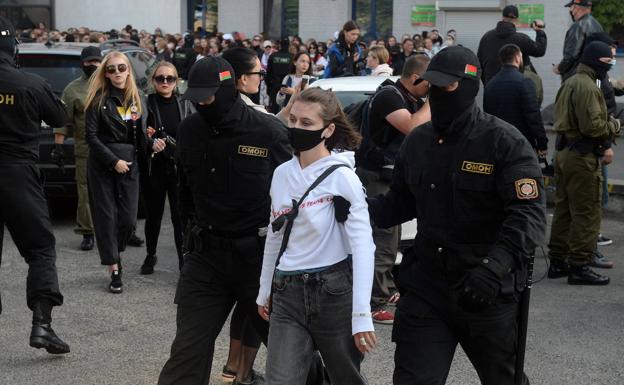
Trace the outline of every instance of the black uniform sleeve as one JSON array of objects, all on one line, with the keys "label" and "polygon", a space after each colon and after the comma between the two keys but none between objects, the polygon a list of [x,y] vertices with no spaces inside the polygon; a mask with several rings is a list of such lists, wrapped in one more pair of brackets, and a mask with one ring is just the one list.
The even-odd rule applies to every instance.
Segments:
[{"label": "black uniform sleeve", "polygon": [[91,106],[86,112],[85,117],[85,138],[90,150],[93,154],[95,158],[99,160],[103,164],[105,164],[113,168],[119,159],[113,154],[111,150],[106,147],[98,137],[99,121],[100,109],[95,106]]},{"label": "black uniform sleeve", "polygon": [[416,217],[416,203],[415,198],[409,189],[407,173],[407,165],[405,161],[405,153],[408,141],[405,140],[395,161],[393,179],[389,190],[386,194],[367,199],[371,218],[375,225],[382,228],[387,228],[398,225],[411,220]]},{"label": "black uniform sleeve", "polygon": [[177,135],[177,144],[175,154],[175,160],[177,168],[178,180],[178,188],[180,216],[183,226],[187,225],[189,221],[193,222],[195,217],[196,217],[194,204],[191,190],[184,170],[183,157],[184,156],[180,150],[182,148],[186,148],[187,135],[188,125],[185,129],[185,120],[180,123]]},{"label": "black uniform sleeve", "polygon": [[535,153],[520,133],[515,134],[503,134],[497,143],[495,151],[496,182],[498,191],[504,206],[504,218],[497,242],[489,254],[489,268],[501,277],[517,266],[521,266],[526,261],[526,257],[533,255],[536,247],[544,242],[546,223],[546,213],[545,208],[546,200],[543,180]]},{"label": "black uniform sleeve", "polygon": [[43,83],[38,91],[37,100],[41,118],[45,123],[52,127],[61,127],[69,120],[63,103],[52,91],[47,83],[43,82]]},{"label": "black uniform sleeve", "polygon": [[540,31],[536,31],[536,40],[534,41],[528,36],[522,33],[518,33],[518,38],[519,40],[517,45],[520,47],[523,54],[534,57],[542,57],[545,55],[547,47],[547,36],[544,31],[538,30]]},{"label": "black uniform sleeve", "polygon": [[279,119],[274,118],[275,123],[274,123],[272,144],[270,154],[271,170],[275,170],[278,166],[292,158],[292,151],[287,134],[287,129]]},{"label": "black uniform sleeve", "polygon": [[547,150],[548,139],[544,127],[535,86],[532,80],[524,78],[522,82],[521,93],[522,102],[521,103],[522,113],[525,118],[531,134],[530,135],[535,142],[530,144],[537,146],[535,147],[539,150]]}]

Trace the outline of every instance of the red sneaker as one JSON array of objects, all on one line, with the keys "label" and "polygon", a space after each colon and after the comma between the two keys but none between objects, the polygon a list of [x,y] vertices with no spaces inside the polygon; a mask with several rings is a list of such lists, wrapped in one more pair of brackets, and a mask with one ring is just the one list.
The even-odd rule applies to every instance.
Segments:
[{"label": "red sneaker", "polygon": [[394,318],[394,314],[388,311],[384,310],[379,310],[377,311],[373,311],[372,314],[372,318],[374,323],[385,324],[393,324]]}]

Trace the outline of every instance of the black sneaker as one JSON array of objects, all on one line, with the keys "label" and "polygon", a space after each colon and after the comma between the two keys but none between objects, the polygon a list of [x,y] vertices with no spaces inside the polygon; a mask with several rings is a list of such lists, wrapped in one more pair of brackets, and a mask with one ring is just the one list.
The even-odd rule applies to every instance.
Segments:
[{"label": "black sneaker", "polygon": [[121,278],[121,272],[118,270],[116,270],[112,272],[111,277],[111,282],[109,286],[109,291],[112,293],[122,293],[123,289],[123,284]]},{"label": "black sneaker", "polygon": [[157,256],[155,255],[147,255],[141,267],[141,271],[139,272],[143,275],[147,275],[155,273],[154,272],[154,266],[156,265],[157,261]]},{"label": "black sneaker", "polygon": [[129,239],[128,238],[127,244],[134,247],[140,247],[144,244],[144,240],[137,236],[136,233],[133,233]]},{"label": "black sneaker", "polygon": [[81,250],[86,251],[92,250],[94,247],[94,235],[92,234],[85,234],[81,243],[80,248]]},{"label": "black sneaker", "polygon": [[598,247],[599,246],[604,246],[611,245],[613,242],[613,240],[604,236],[601,234],[599,234],[597,242]]},{"label": "black sneaker", "polygon": [[589,264],[589,266],[599,268],[608,269],[613,268],[614,264],[613,262],[607,259],[608,258],[598,251],[594,251],[592,254],[591,260]]},{"label": "black sneaker", "polygon": [[565,277],[569,275],[569,266],[566,262],[558,260],[551,259],[549,268],[547,274],[548,278],[553,279],[561,278]]},{"label": "black sneaker", "polygon": [[568,276],[568,284],[573,285],[607,285],[610,281],[609,277],[601,275],[597,273],[591,269],[586,265],[582,266],[570,266],[570,273]]}]

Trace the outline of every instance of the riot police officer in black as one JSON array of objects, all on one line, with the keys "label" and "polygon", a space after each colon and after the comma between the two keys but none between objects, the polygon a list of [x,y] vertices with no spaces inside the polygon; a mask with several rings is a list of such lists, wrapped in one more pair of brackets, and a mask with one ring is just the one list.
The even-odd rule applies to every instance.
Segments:
[{"label": "riot police officer in black", "polygon": [[58,337],[51,327],[51,307],[63,305],[63,297],[59,289],[56,261],[55,241],[39,170],[36,164],[39,156],[39,140],[41,120],[53,127],[64,126],[67,116],[62,103],[53,93],[49,85],[40,77],[19,71],[15,65],[18,44],[13,27],[9,21],[0,16],[0,222],[6,225],[19,251],[29,266],[27,282],[27,305],[33,312],[32,330],[30,337],[30,346],[37,348],[45,348],[50,354],[64,354],[70,351],[69,346]]},{"label": "riot police officer in black", "polygon": [[235,87],[235,74],[230,64],[220,57],[208,57],[197,61],[190,70],[187,91],[182,98],[196,102],[197,112],[183,120],[178,129],[176,154],[179,176],[179,194],[182,223],[192,222],[192,231],[184,235],[192,240],[192,251],[185,255],[175,298],[177,308],[177,333],[171,349],[171,355],[160,375],[159,384],[202,384],[209,383],[215,340],[236,301],[244,308],[258,333],[265,342],[268,334],[268,324],[258,316],[255,300],[259,289],[259,281],[265,238],[270,212],[269,188],[273,171],[277,166],[291,158],[286,129],[276,117],[255,110],[244,103]]},{"label": "riot police officer in black", "polygon": [[397,157],[390,192],[369,201],[373,221],[380,227],[390,227],[417,217],[419,229],[411,252],[405,255],[400,268],[399,283],[404,292],[397,306],[392,338],[396,342],[394,384],[443,384],[446,380],[456,347],[459,342],[475,368],[483,385],[514,385],[519,297],[525,287],[529,257],[543,240],[546,225],[544,189],[537,158],[529,143],[517,129],[501,120],[482,112],[475,103],[481,70],[476,55],[465,47],[448,47],[434,57],[422,78],[430,82],[430,100],[432,121],[416,128],[407,136]]}]

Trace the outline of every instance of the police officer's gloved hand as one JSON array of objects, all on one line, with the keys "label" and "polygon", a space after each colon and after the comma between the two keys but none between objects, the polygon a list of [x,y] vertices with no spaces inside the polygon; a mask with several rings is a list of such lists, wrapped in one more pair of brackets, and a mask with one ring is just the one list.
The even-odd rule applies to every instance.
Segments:
[{"label": "police officer's gloved hand", "polygon": [[477,312],[482,311],[493,304],[501,288],[501,282],[497,275],[492,271],[483,265],[480,265],[467,271],[463,278],[459,287],[460,291],[458,301],[459,306],[467,312]]},{"label": "police officer's gloved hand", "polygon": [[338,223],[342,223],[346,221],[348,217],[350,209],[351,204],[348,200],[341,196],[334,196],[333,200],[335,211],[335,217]]},{"label": "police officer's gloved hand", "polygon": [[55,144],[50,154],[52,160],[61,168],[64,166],[64,162],[65,156],[62,144]]}]

